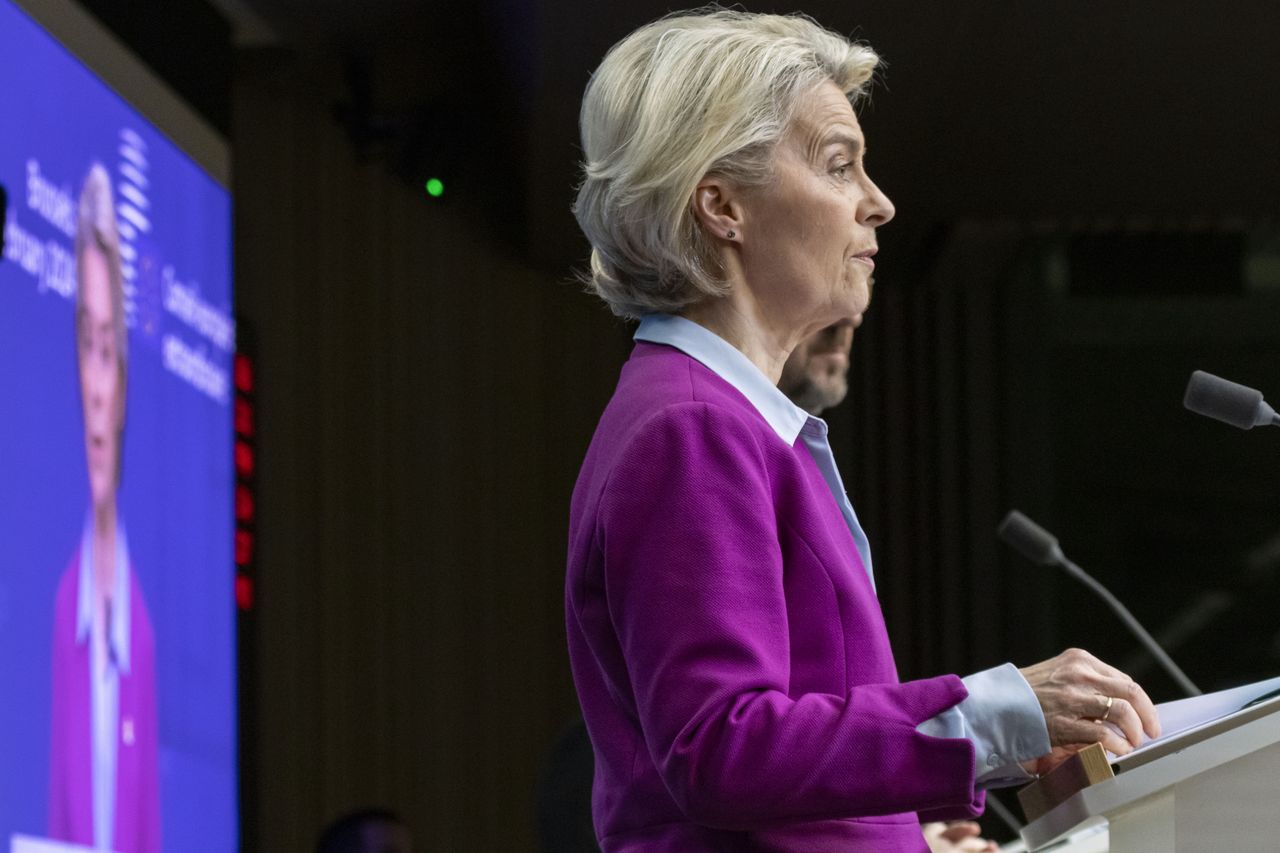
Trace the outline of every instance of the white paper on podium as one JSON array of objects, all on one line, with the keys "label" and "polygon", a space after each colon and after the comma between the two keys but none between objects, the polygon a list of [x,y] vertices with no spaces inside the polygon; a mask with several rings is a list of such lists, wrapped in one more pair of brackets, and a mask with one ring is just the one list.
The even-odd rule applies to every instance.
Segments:
[{"label": "white paper on podium", "polygon": [[[1271,679],[1199,696],[1158,704],[1156,708],[1161,722],[1162,734],[1160,738],[1144,740],[1144,744],[1127,755],[1118,757],[1108,751],[1108,757],[1119,769],[1129,760],[1140,755],[1153,746],[1238,713],[1255,700],[1280,689],[1280,676]],[[1268,703],[1280,701],[1280,695],[1267,700]]]}]

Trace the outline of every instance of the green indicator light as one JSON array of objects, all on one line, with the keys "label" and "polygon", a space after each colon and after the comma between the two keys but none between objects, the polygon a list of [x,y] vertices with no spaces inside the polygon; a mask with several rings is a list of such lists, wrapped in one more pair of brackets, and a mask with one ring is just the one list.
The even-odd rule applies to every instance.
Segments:
[{"label": "green indicator light", "polygon": [[426,183],[425,187],[427,192],[430,196],[438,198],[442,196],[444,191],[444,184],[439,178],[431,178]]}]

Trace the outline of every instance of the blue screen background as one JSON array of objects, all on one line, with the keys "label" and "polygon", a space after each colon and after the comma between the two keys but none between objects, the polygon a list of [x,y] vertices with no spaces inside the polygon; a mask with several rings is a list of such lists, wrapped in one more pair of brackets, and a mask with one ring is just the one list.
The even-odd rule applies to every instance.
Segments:
[{"label": "blue screen background", "polygon": [[[74,242],[57,223],[57,205],[32,201],[32,174],[74,202],[91,164],[101,163],[111,175],[117,206],[130,202],[147,227],[134,227],[126,242],[131,276],[127,409],[120,505],[133,565],[153,622],[156,640],[162,827],[166,851],[233,851],[238,843],[237,817],[231,347],[216,325],[232,318],[231,203],[229,193],[10,2],[0,0],[0,179],[9,193],[5,255],[0,267],[0,625],[0,849],[7,850],[11,834],[43,835],[47,819],[53,607],[56,585],[77,549],[89,504],[75,350],[73,295],[66,291]],[[168,307],[174,282],[200,308],[202,323]],[[200,382],[165,355],[176,350],[196,357],[203,370]]]}]

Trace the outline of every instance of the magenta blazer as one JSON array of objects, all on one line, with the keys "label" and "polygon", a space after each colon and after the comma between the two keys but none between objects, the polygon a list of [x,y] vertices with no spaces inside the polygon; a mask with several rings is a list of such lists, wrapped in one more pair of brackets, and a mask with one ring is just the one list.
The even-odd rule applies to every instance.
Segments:
[{"label": "magenta blazer", "polygon": [[[93,846],[93,808],[90,670],[90,643],[75,643],[80,562],[78,549],[59,584],[55,606],[53,656],[52,731],[49,813],[49,834],[52,839]],[[119,853],[157,853],[161,850],[154,633],[135,572],[130,571],[130,673],[120,677],[116,804],[113,849]]]},{"label": "magenta blazer", "polygon": [[923,853],[920,819],[974,816],[982,807],[971,741],[928,737],[915,728],[968,696],[960,678],[952,676],[900,683],[878,602],[848,527],[802,438],[789,446],[741,393],[705,366],[671,346],[638,342],[595,433],[573,493],[566,592],[568,642],[574,679],[596,756],[592,806],[596,831],[604,851],[825,850]]}]

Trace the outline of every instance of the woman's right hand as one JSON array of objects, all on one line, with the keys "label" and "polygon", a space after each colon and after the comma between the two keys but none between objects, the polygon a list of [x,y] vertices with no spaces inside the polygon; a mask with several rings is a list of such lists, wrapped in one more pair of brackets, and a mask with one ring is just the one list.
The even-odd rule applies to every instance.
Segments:
[{"label": "woman's right hand", "polygon": [[1020,670],[1040,703],[1053,749],[1049,755],[1028,763],[1034,766],[1034,772],[1043,772],[1083,746],[1098,742],[1115,755],[1124,755],[1143,743],[1144,736],[1154,738],[1160,735],[1160,724],[1154,705],[1143,689],[1129,676],[1080,649],[1069,649],[1056,657]]}]

